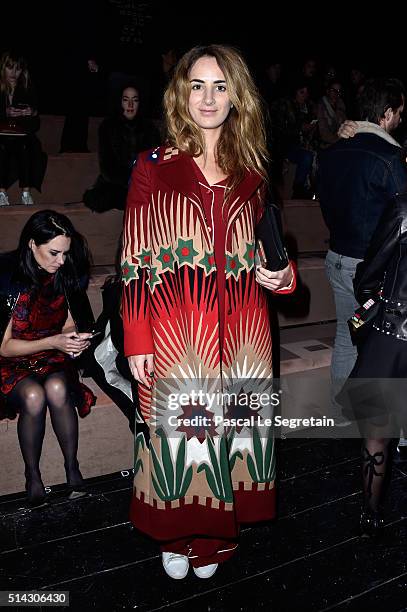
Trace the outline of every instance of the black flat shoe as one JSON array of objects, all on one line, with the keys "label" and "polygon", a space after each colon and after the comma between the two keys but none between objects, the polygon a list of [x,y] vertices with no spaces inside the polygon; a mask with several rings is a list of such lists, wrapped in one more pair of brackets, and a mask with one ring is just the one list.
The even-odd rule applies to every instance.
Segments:
[{"label": "black flat shoe", "polygon": [[25,489],[27,493],[27,503],[30,508],[37,508],[47,504],[47,495],[45,489],[40,493],[34,493],[30,490],[31,486],[30,480],[26,479]]},{"label": "black flat shoe", "polygon": [[384,521],[382,515],[380,511],[374,511],[370,509],[366,509],[362,511],[360,518],[360,536],[365,538],[369,538],[377,535],[378,531],[383,527]]},{"label": "black flat shoe", "polygon": [[89,495],[88,491],[86,489],[84,484],[80,484],[82,485],[68,485],[67,487],[68,495],[68,499],[70,500],[74,500],[79,499],[85,497]]}]

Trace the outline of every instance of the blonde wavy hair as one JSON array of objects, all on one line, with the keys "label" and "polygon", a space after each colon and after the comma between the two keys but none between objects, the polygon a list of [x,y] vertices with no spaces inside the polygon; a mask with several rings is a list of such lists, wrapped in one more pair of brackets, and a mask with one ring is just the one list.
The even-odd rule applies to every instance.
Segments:
[{"label": "blonde wavy hair", "polygon": [[28,88],[30,80],[26,59],[20,55],[7,50],[1,55],[0,62],[0,89],[1,93],[9,93],[10,89],[7,81],[5,69],[13,67],[15,65],[22,71],[18,81],[23,85],[24,89]]},{"label": "blonde wavy hair", "polygon": [[189,76],[192,66],[202,57],[214,57],[225,78],[227,91],[233,107],[223,125],[215,153],[217,163],[222,171],[231,178],[233,187],[240,181],[247,170],[256,172],[265,179],[267,178],[266,166],[268,161],[265,126],[262,101],[246,64],[239,52],[232,47],[221,45],[196,46],[188,51],[179,61],[164,95],[164,105],[168,143],[195,157],[205,153],[205,144],[202,132],[192,118],[188,108],[191,89]]}]

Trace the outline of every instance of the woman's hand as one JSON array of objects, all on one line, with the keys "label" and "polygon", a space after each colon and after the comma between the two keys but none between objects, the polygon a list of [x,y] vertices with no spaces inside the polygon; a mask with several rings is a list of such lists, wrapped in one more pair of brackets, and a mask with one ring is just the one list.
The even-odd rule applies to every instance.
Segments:
[{"label": "woman's hand", "polygon": [[58,334],[49,338],[51,348],[56,349],[69,355],[74,358],[80,355],[84,350],[90,346],[89,338],[91,337],[92,333],[85,333],[70,332]]},{"label": "woman's hand", "polygon": [[291,264],[282,270],[278,271],[270,271],[265,268],[259,267],[256,268],[256,279],[259,284],[265,288],[269,290],[274,291],[285,288],[289,287],[293,281],[294,275]]},{"label": "woman's hand", "polygon": [[33,108],[27,105],[27,107],[21,110],[21,116],[28,117],[26,116],[31,116],[35,113],[34,112]]},{"label": "woman's hand", "polygon": [[339,128],[338,132],[338,136],[345,139],[352,138],[356,135],[358,129],[358,125],[355,121],[347,120],[343,122]]},{"label": "woman's hand", "polygon": [[[144,354],[142,355],[134,355],[128,357],[128,361],[131,372],[134,378],[139,382],[150,388],[152,386],[154,373],[154,354]],[[148,375],[146,375],[146,370]]]},{"label": "woman's hand", "polygon": [[11,106],[6,109],[6,115],[9,117],[15,118],[20,117],[22,116],[24,111],[20,109]]}]

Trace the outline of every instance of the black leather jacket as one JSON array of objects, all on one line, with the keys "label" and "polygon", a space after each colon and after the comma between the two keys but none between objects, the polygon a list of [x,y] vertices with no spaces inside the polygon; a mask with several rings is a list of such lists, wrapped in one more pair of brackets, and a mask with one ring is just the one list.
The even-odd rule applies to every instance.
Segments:
[{"label": "black leather jacket", "polygon": [[407,340],[407,192],[396,196],[387,208],[373,236],[364,261],[358,264],[354,281],[355,294],[358,301],[361,305],[381,290],[381,308],[374,324],[376,330],[401,340]]},{"label": "black leather jacket", "polygon": [[[16,252],[0,254],[0,343],[1,343],[11,317],[18,300],[20,293],[27,290],[27,288],[18,276],[17,266],[18,262]],[[75,323],[76,327],[79,332],[90,331],[93,327],[94,323],[94,319],[91,307],[86,292],[87,279],[81,279],[78,283],[77,289],[65,291],[65,295],[69,310]]]}]

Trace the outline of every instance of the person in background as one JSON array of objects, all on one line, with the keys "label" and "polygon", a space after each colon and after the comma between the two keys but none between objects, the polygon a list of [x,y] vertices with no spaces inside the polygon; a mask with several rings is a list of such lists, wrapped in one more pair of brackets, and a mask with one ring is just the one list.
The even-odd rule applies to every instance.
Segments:
[{"label": "person in background", "polygon": [[[218,564],[230,558],[237,547],[240,525],[273,518],[275,501],[273,435],[268,430],[264,477],[256,474],[255,462],[260,459],[253,450],[253,432],[250,427],[226,432],[222,426],[218,430],[210,422],[197,430],[188,426],[187,415],[201,414],[213,419],[216,414],[240,414],[238,406],[175,406],[176,412],[168,407],[171,395],[182,390],[205,391],[212,397],[219,388],[244,395],[245,385],[272,389],[272,346],[267,299],[267,291],[293,292],[296,279],[291,265],[277,272],[255,265],[255,225],[263,214],[267,156],[265,131],[260,98],[246,64],[237,51],[221,44],[192,48],[180,59],[164,96],[168,144],[141,154],[133,170],[126,209],[122,257],[124,348],[133,377],[138,381],[141,421],[136,423],[134,492],[130,517],[136,527],[161,543],[163,570],[175,580],[186,577],[190,562],[197,577],[208,580],[217,570]],[[181,418],[178,428],[168,419],[175,414]]]},{"label": "person in background", "polygon": [[357,351],[351,340],[347,322],[358,306],[354,293],[353,281],[357,264],[363,260],[373,235],[385,210],[396,194],[407,190],[407,170],[402,148],[390,134],[398,127],[404,107],[405,94],[403,84],[395,79],[380,78],[367,81],[360,102],[360,113],[364,121],[356,122],[358,132],[354,138],[341,139],[320,153],[318,185],[321,210],[330,234],[330,246],[326,258],[326,271],[335,299],[337,326],[331,366],[333,415],[338,425],[346,425],[350,422],[343,419],[341,408],[335,399],[355,364]]},{"label": "person in background", "polygon": [[47,406],[50,412],[51,422],[61,448],[71,499],[83,493],[83,480],[77,459],[78,439],[78,421],[76,409],[83,418],[97,399],[85,385],[79,382],[75,359],[89,346],[94,319],[86,293],[90,262],[86,243],[67,217],[51,210],[43,210],[31,216],[23,228],[17,251],[0,255],[0,418],[14,418],[19,414],[17,428],[19,442],[25,466],[26,488],[29,505],[37,506],[46,502],[46,494],[40,471],[40,461],[45,429]]},{"label": "person in background", "polygon": [[139,152],[159,144],[159,134],[150,121],[143,116],[139,91],[135,84],[129,83],[124,85],[120,93],[116,111],[102,122],[99,129],[99,158],[100,174],[94,186],[86,191],[83,197],[84,204],[89,208],[97,212],[101,212],[115,208],[124,211],[128,188],[128,184],[132,168]]},{"label": "person in background", "polygon": [[39,128],[40,121],[38,115],[36,94],[32,84],[26,59],[18,53],[8,51],[3,53],[0,59],[0,206],[10,206],[7,190],[18,178],[21,191],[21,204],[29,206],[34,204],[31,192],[33,186],[40,192],[46,168],[47,156],[41,149],[41,145],[35,133]]},{"label": "person in background", "polygon": [[324,149],[338,140],[338,130],[340,126],[346,119],[346,112],[345,105],[342,99],[343,92],[341,84],[337,79],[328,82],[325,95],[322,98],[317,107],[317,112],[319,139],[319,144],[320,148]]},{"label": "person in background", "polygon": [[296,165],[293,189],[293,198],[302,198],[311,199],[313,195],[312,185],[313,181],[313,168],[315,155],[314,148],[317,121],[315,117],[314,107],[309,98],[308,86],[301,80],[294,82],[291,86],[291,95],[276,101],[271,108],[271,124],[273,140],[273,159],[281,165],[283,160],[287,159]]}]

